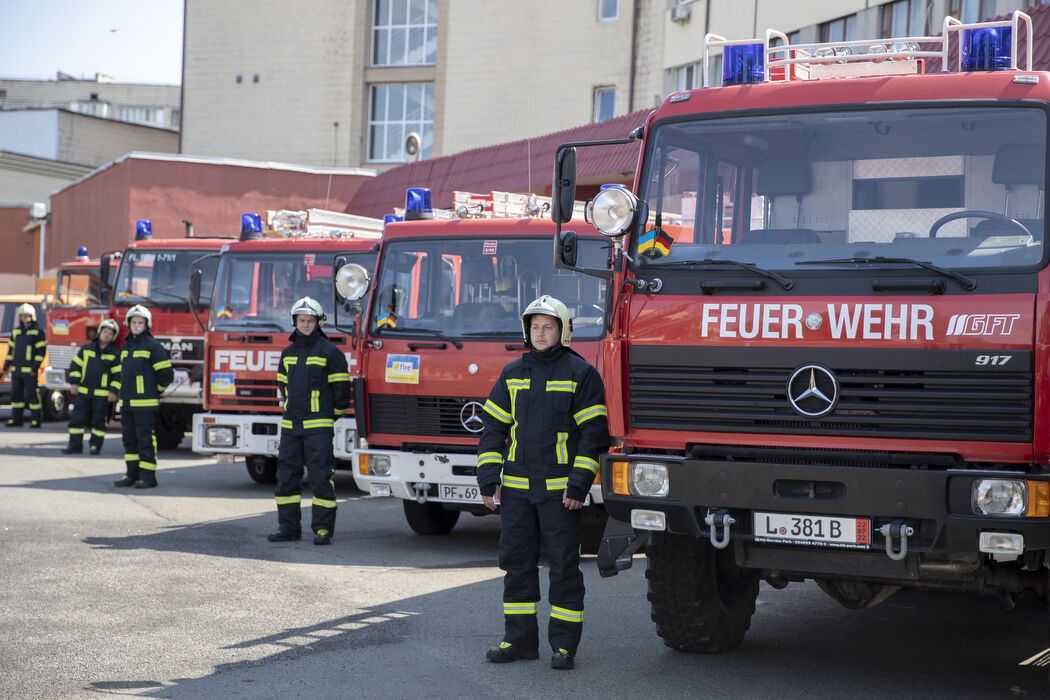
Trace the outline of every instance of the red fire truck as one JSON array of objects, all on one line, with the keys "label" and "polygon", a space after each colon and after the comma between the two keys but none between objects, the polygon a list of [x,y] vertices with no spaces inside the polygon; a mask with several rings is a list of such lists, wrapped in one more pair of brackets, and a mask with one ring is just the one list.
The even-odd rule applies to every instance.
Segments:
[{"label": "red fire truck", "polygon": [[[250,477],[261,484],[275,482],[281,412],[276,376],[278,362],[293,327],[288,313],[295,300],[307,295],[323,303],[330,318],[335,318],[331,307],[333,263],[351,261],[373,271],[383,224],[381,220],[318,210],[303,212],[277,212],[269,218],[270,228],[281,237],[265,239],[261,225],[245,226],[240,240],[222,247],[205,343],[204,412],[193,416],[193,451],[230,462],[243,457]],[[334,442],[337,461],[348,464],[357,436],[352,411],[336,421]],[[360,348],[354,336],[334,333],[330,321],[325,327],[331,341],[344,349],[352,377],[358,375]]]},{"label": "red fire truck", "polygon": [[[132,306],[141,304],[150,308],[152,315],[151,334],[168,349],[175,369],[175,380],[162,395],[156,428],[159,449],[176,448],[190,427],[192,415],[202,408],[202,391],[204,331],[217,264],[217,253],[230,239],[188,236],[175,239],[152,239],[152,223],[147,220],[138,220],[135,239],[122,253],[110,299],[110,316],[121,325],[121,341],[127,334],[123,318]],[[190,269],[202,269],[200,302],[197,306],[190,302]],[[107,276],[114,258],[111,254],[103,256],[100,269]]]},{"label": "red fire truck", "polygon": [[[1050,541],[1050,322],[1050,294],[1044,204],[1050,73],[1031,71],[1032,27],[1022,12],[1005,21],[966,25],[946,19],[943,36],[793,45],[776,31],[759,40],[731,41],[708,35],[705,50],[723,49],[723,86],[673,93],[623,142],[641,145],[636,185],[604,189],[589,204],[590,219],[615,245],[612,328],[603,345],[610,425],[623,449],[603,457],[600,470],[610,523],[598,564],[605,575],[629,566],[646,533],[648,596],[658,633],[673,649],[720,652],[745,637],[762,579],[776,589],[808,578],[850,609],[874,605],[903,587],[929,587],[995,593],[1008,602],[1024,591],[1046,596]],[[564,229],[570,214],[557,205],[573,198],[576,157],[595,144],[569,143],[556,152],[556,263],[577,270],[578,233]]]},{"label": "red fire truck", "polygon": [[[574,317],[573,348],[592,363],[597,358],[600,339],[605,335],[606,282],[588,276],[552,268],[549,246],[554,227],[544,219],[528,217],[540,213],[540,203],[523,196],[498,193],[483,196],[457,193],[458,218],[434,218],[429,189],[409,189],[404,221],[387,225],[374,282],[363,269],[337,273],[337,291],[346,298],[361,298],[368,289],[373,295],[367,322],[361,326],[363,376],[354,383],[358,430],[362,438],[354,474],[358,487],[374,496],[392,496],[402,500],[406,521],[415,532],[426,535],[448,534],[463,511],[485,514],[476,480],[476,453],[483,403],[501,369],[524,351],[520,313],[533,299],[546,293],[565,301]],[[606,241],[594,236],[580,240],[580,257],[599,267],[608,258]]]}]

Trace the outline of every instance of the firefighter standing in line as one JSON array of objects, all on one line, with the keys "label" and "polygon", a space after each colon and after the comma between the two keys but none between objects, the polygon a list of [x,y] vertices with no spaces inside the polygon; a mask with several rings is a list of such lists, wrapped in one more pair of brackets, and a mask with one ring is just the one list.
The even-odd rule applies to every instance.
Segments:
[{"label": "firefighter standing in line", "polygon": [[284,399],[284,411],[282,416],[275,497],[278,511],[278,529],[267,537],[270,542],[294,541],[301,539],[301,484],[305,465],[312,493],[312,527],[315,545],[330,545],[336,517],[333,440],[335,419],[349,407],[349,377],[346,357],[327,338],[320,326],[326,318],[320,303],[307,296],[293,303],[291,314],[295,329],[289,339],[293,342],[282,351],[277,377]]},{"label": "firefighter standing in line", "polygon": [[571,320],[565,304],[545,294],[530,304],[522,315],[523,334],[530,351],[504,368],[484,406],[484,429],[479,443],[478,482],[485,505],[492,510],[500,507],[501,527],[499,565],[505,571],[503,600],[505,631],[503,642],[487,651],[486,659],[498,663],[538,658],[537,604],[540,597],[538,566],[541,542],[548,554],[550,569],[548,638],[553,651],[551,668],[571,670],[582,633],[584,581],[579,565],[581,538],[581,509],[598,470],[598,456],[610,446],[603,383],[597,371],[570,348]]},{"label": "firefighter standing in line", "polygon": [[[120,352],[120,364],[114,368],[110,386],[114,392],[120,392],[122,433],[127,475],[113,484],[119,487],[154,488],[158,485],[156,474],[157,466],[155,426],[161,392],[175,379],[168,351],[150,334],[151,312],[141,304],[129,309],[126,318],[129,334]],[[117,399],[116,394],[110,394],[113,400]]]},{"label": "firefighter standing in line", "polygon": [[37,326],[37,311],[31,304],[23,303],[16,310],[16,316],[19,321],[8,340],[9,350],[1,375],[10,371],[12,380],[11,417],[6,423],[6,427],[19,427],[23,425],[24,411],[28,405],[31,428],[41,428],[41,406],[37,383],[38,370],[46,352],[46,339],[44,331]]},{"label": "firefighter standing in line", "polygon": [[75,397],[69,425],[69,445],[61,451],[65,454],[81,454],[83,450],[83,438],[86,430],[90,429],[90,454],[97,455],[101,451],[105,436],[105,428],[109,413],[110,380],[119,361],[118,348],[115,341],[119,333],[119,327],[113,319],[105,319],[100,323],[97,337],[91,342],[80,348],[73,360],[68,375],[72,393]]}]

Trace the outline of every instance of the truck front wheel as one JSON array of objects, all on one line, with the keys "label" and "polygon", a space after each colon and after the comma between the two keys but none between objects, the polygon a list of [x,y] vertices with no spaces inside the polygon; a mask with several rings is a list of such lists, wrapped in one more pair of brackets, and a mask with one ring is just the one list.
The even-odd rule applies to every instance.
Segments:
[{"label": "truck front wheel", "polygon": [[448,510],[438,503],[419,503],[414,500],[403,500],[404,514],[409,525],[414,532],[421,535],[441,535],[448,534],[454,527],[460,515],[459,511]]},{"label": "truck front wheel", "polygon": [[651,605],[651,618],[656,625],[658,634],[667,646],[685,652],[716,653],[726,651],[741,641],[748,629],[754,612],[759,588],[759,577],[756,573],[736,566],[732,549],[716,550],[707,540],[655,531],[646,547],[648,592],[647,597]]},{"label": "truck front wheel", "polygon": [[256,482],[262,484],[272,484],[277,482],[277,458],[257,455],[247,457],[246,462],[247,470],[251,478]]}]

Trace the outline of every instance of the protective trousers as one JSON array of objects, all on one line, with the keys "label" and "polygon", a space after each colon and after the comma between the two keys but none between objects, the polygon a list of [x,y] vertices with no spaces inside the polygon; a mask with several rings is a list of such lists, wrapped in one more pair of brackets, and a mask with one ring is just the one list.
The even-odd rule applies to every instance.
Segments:
[{"label": "protective trousers", "polygon": [[554,653],[562,650],[570,656],[575,656],[581,637],[583,617],[584,577],[579,567],[581,536],[581,511],[567,510],[559,498],[531,504],[527,497],[515,495],[504,488],[500,507],[501,525],[499,564],[504,571],[504,591],[505,641],[526,649],[538,649],[537,604],[540,598],[538,565],[541,543],[549,561],[549,600],[551,608],[548,630],[549,643]]},{"label": "protective trousers", "polygon": [[323,530],[329,535],[333,534],[336,517],[336,506],[333,476],[334,472],[333,433],[328,431],[317,431],[299,435],[284,431],[280,440],[275,497],[278,511],[279,531],[301,533],[301,496],[304,465],[312,493],[312,530],[316,534]]},{"label": "protective trousers", "polygon": [[90,430],[90,446],[91,452],[96,454],[102,450],[105,434],[105,427],[109,411],[109,404],[106,397],[98,397],[80,394],[76,397],[71,414],[68,431],[69,435],[69,446],[79,451],[83,448],[83,438],[86,431]]},{"label": "protective trousers", "polygon": [[12,393],[11,404],[12,410],[10,423],[18,425],[22,424],[24,419],[24,410],[28,406],[30,422],[35,425],[39,425],[41,418],[41,405],[37,385],[37,376],[35,372],[20,372],[12,371]]},{"label": "protective trousers", "polygon": [[157,467],[155,430],[156,410],[124,410],[121,415],[122,423],[122,435],[128,479],[139,480],[155,485],[157,481],[156,474]]}]

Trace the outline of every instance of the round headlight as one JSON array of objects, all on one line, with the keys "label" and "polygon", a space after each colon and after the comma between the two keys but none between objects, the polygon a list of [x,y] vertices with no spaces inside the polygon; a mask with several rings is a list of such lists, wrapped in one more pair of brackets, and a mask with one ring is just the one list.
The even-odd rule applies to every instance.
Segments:
[{"label": "round headlight", "polygon": [[340,295],[351,301],[355,301],[363,297],[369,286],[370,278],[368,271],[361,265],[351,263],[340,268],[336,275],[335,286]]},{"label": "round headlight", "polygon": [[632,192],[622,185],[605,186],[593,199],[588,202],[586,210],[591,222],[599,232],[607,236],[618,236],[624,234],[629,227],[637,210],[637,199]]}]

